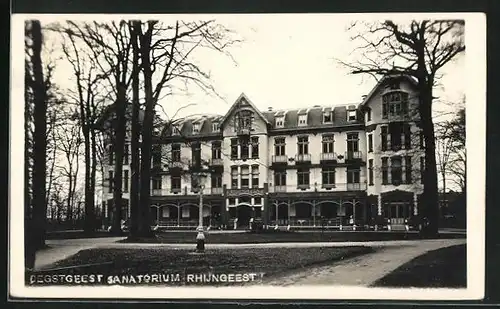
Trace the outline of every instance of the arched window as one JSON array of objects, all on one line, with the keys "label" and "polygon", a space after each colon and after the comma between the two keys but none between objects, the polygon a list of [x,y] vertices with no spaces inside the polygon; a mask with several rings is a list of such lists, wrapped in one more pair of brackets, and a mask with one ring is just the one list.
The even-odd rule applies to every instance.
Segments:
[{"label": "arched window", "polygon": [[408,93],[400,91],[393,91],[388,93],[387,93],[382,96],[382,102],[383,106],[382,111],[383,115],[381,116],[385,119],[390,117],[394,117],[405,116],[408,111]]}]

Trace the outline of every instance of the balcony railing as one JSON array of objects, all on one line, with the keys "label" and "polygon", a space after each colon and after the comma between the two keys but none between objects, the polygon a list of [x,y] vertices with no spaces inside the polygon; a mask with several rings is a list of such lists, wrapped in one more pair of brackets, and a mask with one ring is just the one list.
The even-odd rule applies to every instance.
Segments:
[{"label": "balcony railing", "polygon": [[223,194],[223,188],[221,187],[212,187],[211,190],[211,194]]},{"label": "balcony railing", "polygon": [[316,183],[318,184],[302,185],[298,185],[272,186],[269,187],[269,193],[285,193],[298,192],[296,193],[305,192],[316,192],[351,191],[363,191],[367,189],[367,183],[344,183],[326,184]]},{"label": "balcony railing", "polygon": [[320,158],[321,161],[337,161],[337,154],[333,152],[331,153],[321,153]]},{"label": "balcony railing", "polygon": [[311,162],[311,154],[297,154],[295,157],[295,159],[296,163],[309,162]]},{"label": "balcony railing", "polygon": [[345,154],[345,159],[348,160],[358,160],[362,159],[362,152],[360,151],[347,151]]},{"label": "balcony railing", "polygon": [[285,155],[273,155],[272,158],[272,163],[287,163],[288,161],[288,157]]},{"label": "balcony railing", "polygon": [[211,165],[214,166],[223,166],[223,159],[219,158],[212,158],[211,161]]}]

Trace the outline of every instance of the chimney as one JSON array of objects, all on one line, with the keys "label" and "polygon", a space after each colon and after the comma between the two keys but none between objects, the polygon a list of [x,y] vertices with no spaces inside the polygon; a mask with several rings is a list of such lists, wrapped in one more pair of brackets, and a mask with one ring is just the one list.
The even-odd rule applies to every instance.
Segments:
[{"label": "chimney", "polygon": [[366,99],[367,95],[362,95],[362,100],[364,101]]},{"label": "chimney", "polygon": [[268,111],[273,111],[273,107],[268,107]]}]

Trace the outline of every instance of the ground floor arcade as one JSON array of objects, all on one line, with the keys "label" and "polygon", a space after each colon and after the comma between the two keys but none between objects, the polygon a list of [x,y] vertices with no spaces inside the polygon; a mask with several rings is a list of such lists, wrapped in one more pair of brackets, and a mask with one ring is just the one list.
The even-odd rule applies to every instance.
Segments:
[{"label": "ground floor arcade", "polygon": [[[241,229],[249,228],[253,223],[259,222],[265,226],[288,226],[296,228],[307,228],[318,227],[335,228],[352,225],[362,226],[372,224],[377,221],[390,222],[392,226],[404,225],[406,219],[418,218],[419,196],[412,192],[395,190],[377,195],[356,194],[330,195],[267,195],[255,197],[231,198],[225,198],[220,196],[212,198],[208,197],[204,198],[201,216],[204,225],[212,228]],[[166,198],[158,198],[152,201],[150,208],[150,217],[152,224],[170,228],[198,227],[200,215],[199,198],[194,196],[180,199]],[[112,217],[111,201],[108,201],[108,207],[104,207],[107,219]],[[128,203],[124,203],[122,215],[125,220],[129,217]]]}]

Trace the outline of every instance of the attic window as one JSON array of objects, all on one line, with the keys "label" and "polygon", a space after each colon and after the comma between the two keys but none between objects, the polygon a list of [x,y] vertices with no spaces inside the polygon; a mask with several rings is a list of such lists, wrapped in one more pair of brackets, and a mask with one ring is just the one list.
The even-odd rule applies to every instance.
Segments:
[{"label": "attic window", "polygon": [[215,131],[219,131],[220,127],[219,128],[219,123],[217,122],[213,122],[212,125],[212,131],[217,132]]},{"label": "attic window", "polygon": [[356,110],[348,110],[347,119],[349,121],[356,121]]},{"label": "attic window", "polygon": [[323,122],[326,123],[331,123],[332,121],[332,115],[329,111],[328,113],[324,113],[323,116]]},{"label": "attic window", "polygon": [[301,126],[306,126],[307,124],[307,114],[303,115],[299,115],[298,121],[298,125]]},{"label": "attic window", "polygon": [[389,80],[385,87],[386,89],[395,90],[400,89],[400,82],[398,80],[394,79],[390,80]]},{"label": "attic window", "polygon": [[180,135],[180,132],[178,127],[174,126],[172,126],[172,135]]},{"label": "attic window", "polygon": [[194,134],[198,134],[200,131],[200,124],[198,123],[193,123],[192,132]]},{"label": "attic window", "polygon": [[275,121],[275,126],[278,128],[283,128],[284,126],[284,117],[282,116],[278,117],[277,117]]}]

